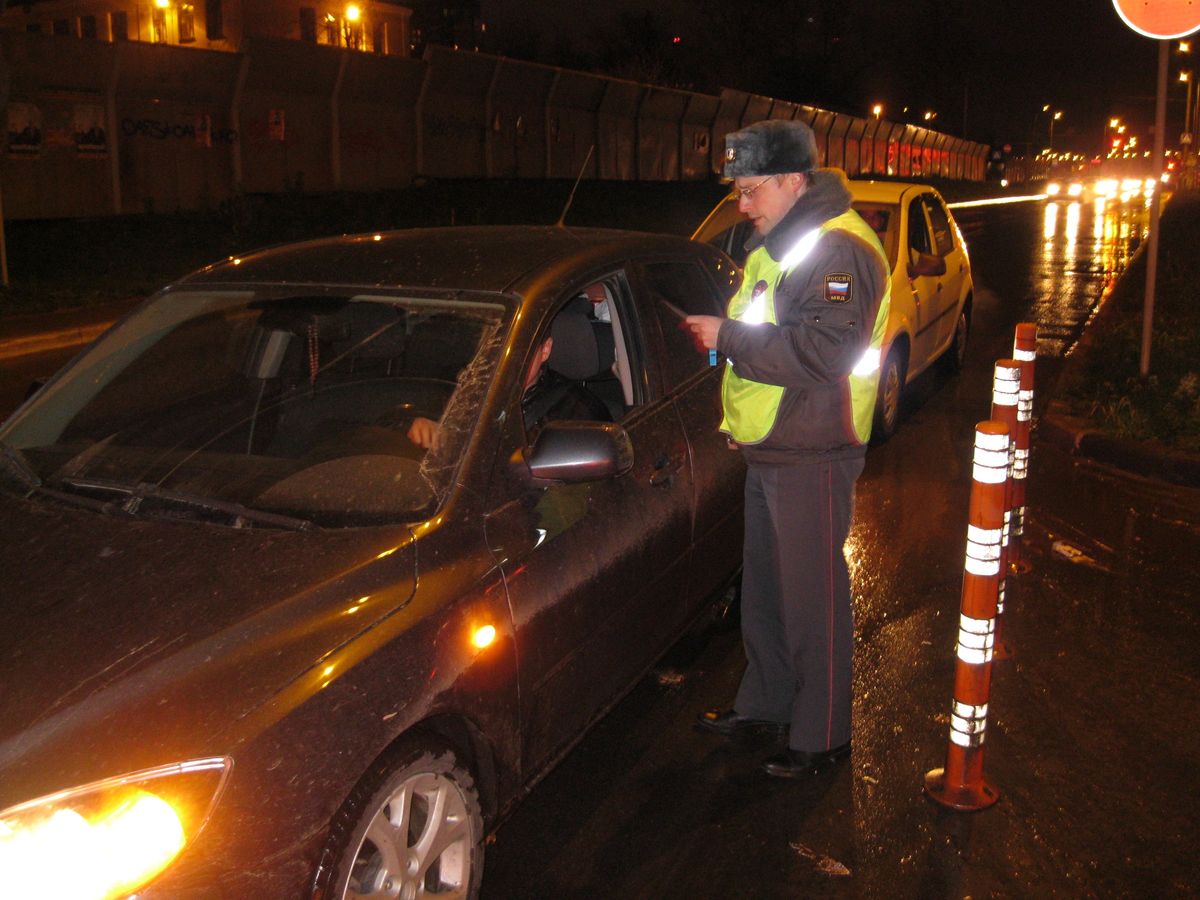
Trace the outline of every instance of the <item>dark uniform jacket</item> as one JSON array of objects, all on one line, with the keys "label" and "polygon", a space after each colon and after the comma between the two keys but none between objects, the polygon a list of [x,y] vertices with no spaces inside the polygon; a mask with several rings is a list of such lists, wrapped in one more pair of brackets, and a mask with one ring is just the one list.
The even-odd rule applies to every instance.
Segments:
[{"label": "dark uniform jacket", "polygon": [[[852,413],[848,377],[866,352],[890,273],[880,250],[848,231],[834,228],[823,235],[806,257],[775,286],[776,325],[754,325],[727,318],[718,334],[718,349],[733,362],[735,372],[740,378],[785,387],[773,428],[762,442],[741,445],[748,463],[777,464],[863,456],[865,448],[848,425]],[[747,245],[751,252],[766,252],[778,263],[804,236],[850,208],[851,196],[841,170],[817,170],[811,174],[809,187],[779,223],[764,237],[755,234]],[[831,295],[826,276],[850,275],[849,297]]]}]

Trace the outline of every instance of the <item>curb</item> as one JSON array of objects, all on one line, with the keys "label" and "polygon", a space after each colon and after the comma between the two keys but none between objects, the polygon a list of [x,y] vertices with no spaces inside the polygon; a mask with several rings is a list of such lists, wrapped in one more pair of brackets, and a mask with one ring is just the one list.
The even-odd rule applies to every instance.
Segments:
[{"label": "curb", "polygon": [[94,340],[139,304],[142,297],[96,305],[43,313],[27,313],[0,317],[0,361],[33,354],[84,346]]},{"label": "curb", "polygon": [[89,343],[110,327],[114,321],[109,321],[90,325],[16,337],[0,338],[0,359],[8,359],[33,354],[79,346]]},{"label": "curb", "polygon": [[1143,476],[1186,487],[1200,487],[1200,454],[1179,451],[1153,441],[1134,441],[1113,436],[1091,428],[1086,420],[1071,416],[1064,402],[1051,399],[1047,412],[1038,420],[1038,434],[1041,439],[1071,455],[1085,458]]}]

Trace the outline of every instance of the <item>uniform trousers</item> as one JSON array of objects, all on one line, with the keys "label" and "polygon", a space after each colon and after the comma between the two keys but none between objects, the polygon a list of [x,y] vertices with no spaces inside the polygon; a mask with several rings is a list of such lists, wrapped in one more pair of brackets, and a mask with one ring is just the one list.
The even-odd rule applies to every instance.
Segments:
[{"label": "uniform trousers", "polygon": [[772,466],[748,465],[745,487],[745,534],[740,623],[748,663],[733,706],[738,715],[790,724],[789,747],[816,753],[847,744],[851,733],[853,626],[849,574],[843,551],[851,520],[855,482],[865,464],[861,458]]}]

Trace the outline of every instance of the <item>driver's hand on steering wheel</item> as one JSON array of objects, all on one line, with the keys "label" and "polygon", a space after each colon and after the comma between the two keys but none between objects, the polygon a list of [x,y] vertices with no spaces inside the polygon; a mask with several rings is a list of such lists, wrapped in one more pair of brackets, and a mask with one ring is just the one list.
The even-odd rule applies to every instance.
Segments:
[{"label": "driver's hand on steering wheel", "polygon": [[426,450],[434,449],[438,446],[440,426],[438,422],[422,417],[415,417],[406,435],[410,441]]}]

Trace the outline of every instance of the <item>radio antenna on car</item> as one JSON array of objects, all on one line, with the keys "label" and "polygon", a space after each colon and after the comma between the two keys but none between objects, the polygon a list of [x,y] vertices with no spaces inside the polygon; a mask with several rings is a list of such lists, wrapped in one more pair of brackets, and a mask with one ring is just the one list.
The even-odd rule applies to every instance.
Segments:
[{"label": "radio antenna on car", "polygon": [[595,144],[591,144],[589,149],[563,210],[559,218],[555,224],[556,227],[564,227],[565,223],[565,218],[573,203],[576,191],[589,163],[595,148]]}]

